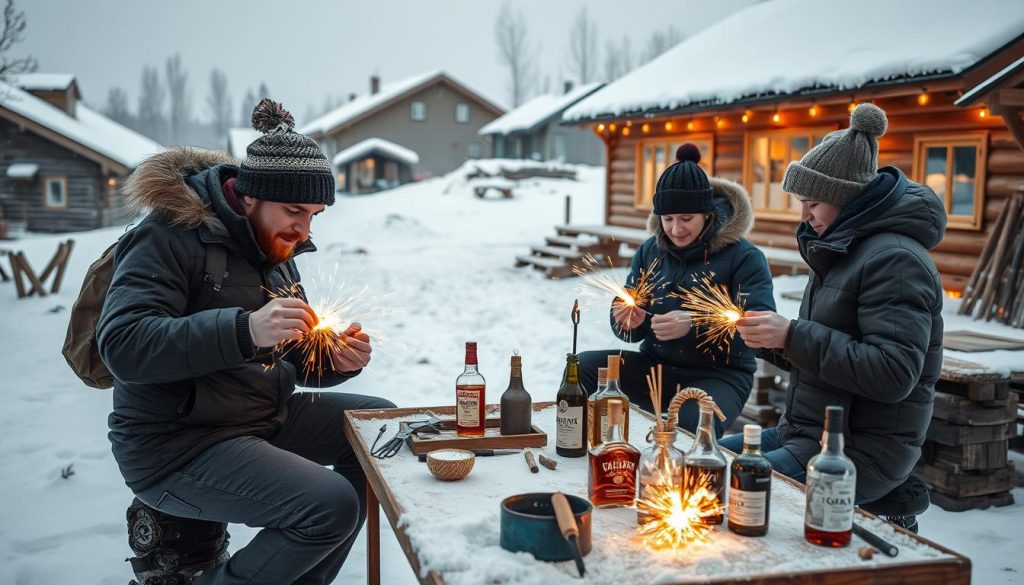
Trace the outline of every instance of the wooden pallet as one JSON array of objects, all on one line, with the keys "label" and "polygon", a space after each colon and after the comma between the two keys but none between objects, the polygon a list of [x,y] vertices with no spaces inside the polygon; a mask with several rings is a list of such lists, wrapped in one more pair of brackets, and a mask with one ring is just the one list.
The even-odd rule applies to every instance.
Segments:
[{"label": "wooden pallet", "polygon": [[953,498],[937,491],[932,491],[930,494],[931,503],[938,506],[944,510],[956,512],[974,509],[984,509],[992,506],[999,507],[1013,505],[1015,500],[1011,492],[1007,491],[994,494],[962,498]]}]

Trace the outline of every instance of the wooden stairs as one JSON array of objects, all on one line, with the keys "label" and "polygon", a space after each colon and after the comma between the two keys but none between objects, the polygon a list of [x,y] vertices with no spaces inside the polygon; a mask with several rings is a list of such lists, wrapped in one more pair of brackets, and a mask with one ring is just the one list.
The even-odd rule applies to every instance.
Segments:
[{"label": "wooden stairs", "polygon": [[623,267],[628,265],[636,248],[650,236],[643,230],[603,225],[556,225],[556,235],[546,237],[543,245],[531,246],[529,255],[516,256],[516,267],[530,266],[545,272],[548,277],[555,279],[574,275],[573,267],[584,267],[584,257],[591,254],[599,266]]}]

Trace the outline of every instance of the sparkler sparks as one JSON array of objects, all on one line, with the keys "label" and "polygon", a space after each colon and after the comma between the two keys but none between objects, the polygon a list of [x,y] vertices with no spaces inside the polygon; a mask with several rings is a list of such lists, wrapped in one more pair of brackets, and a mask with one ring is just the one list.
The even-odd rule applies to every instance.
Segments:
[{"label": "sparkler sparks", "polygon": [[[656,292],[666,285],[660,281],[657,261],[642,271],[633,286],[628,287],[620,283],[613,274],[603,270],[604,265],[589,252],[581,258],[581,265],[573,266],[573,272],[581,277],[580,296],[585,299],[585,304],[592,306],[605,303],[606,295],[610,294],[625,306],[638,308],[649,314],[653,314],[647,309],[656,299]],[[612,266],[611,258],[606,258],[607,266]]]},{"label": "sparkler sparks", "polygon": [[744,306],[733,301],[726,286],[712,282],[714,272],[702,277],[689,287],[682,287],[668,295],[682,299],[682,307],[690,312],[692,325],[698,328],[698,336],[703,338],[697,347],[706,351],[716,348],[726,353],[730,351],[732,341],[736,332],[736,323],[744,314]]},{"label": "sparkler sparks", "polygon": [[648,518],[646,523],[638,527],[638,533],[654,548],[680,548],[692,542],[703,539],[711,530],[712,526],[707,519],[723,513],[723,507],[716,497],[707,478],[698,485],[681,488],[669,484],[663,485],[654,485],[647,488],[645,498],[637,501],[637,511]]}]

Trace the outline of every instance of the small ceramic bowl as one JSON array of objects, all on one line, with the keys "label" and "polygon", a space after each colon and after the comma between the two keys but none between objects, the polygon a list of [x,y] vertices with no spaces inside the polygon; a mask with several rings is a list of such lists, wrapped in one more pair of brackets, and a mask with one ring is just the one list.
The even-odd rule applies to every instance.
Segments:
[{"label": "small ceramic bowl", "polygon": [[431,473],[440,480],[449,481],[461,480],[468,476],[475,463],[475,454],[470,451],[459,449],[440,449],[427,454],[427,466]]}]

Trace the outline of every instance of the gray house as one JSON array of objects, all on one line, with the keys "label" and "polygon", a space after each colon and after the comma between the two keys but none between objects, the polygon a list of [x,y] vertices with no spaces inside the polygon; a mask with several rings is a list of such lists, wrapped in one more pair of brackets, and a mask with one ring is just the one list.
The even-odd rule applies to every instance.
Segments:
[{"label": "gray house", "polygon": [[483,127],[479,134],[490,139],[492,148],[491,157],[496,158],[506,158],[560,161],[570,163],[604,165],[604,146],[600,138],[588,130],[572,126],[561,126],[560,122],[563,111],[601,88],[604,84],[596,83],[573,88],[571,82],[567,82],[563,94],[549,94],[538,96]]},{"label": "gray house", "polygon": [[81,95],[75,77],[69,74],[29,74],[16,77],[12,84],[0,83],[0,233],[16,225],[31,231],[62,232],[91,229],[126,223],[129,219],[129,211],[120,188],[121,181],[145,158],[162,150],[161,145],[110,119],[81,102]]},{"label": "gray house", "polygon": [[468,158],[477,158],[483,155],[485,142],[478,134],[479,129],[502,114],[504,109],[443,71],[432,71],[399,81],[382,85],[378,76],[371,77],[369,94],[352,96],[349,102],[300,127],[298,131],[318,141],[328,158],[332,159],[340,152],[372,138],[382,139],[418,154],[419,160],[412,168],[412,179],[419,179],[441,175],[454,170]]}]

